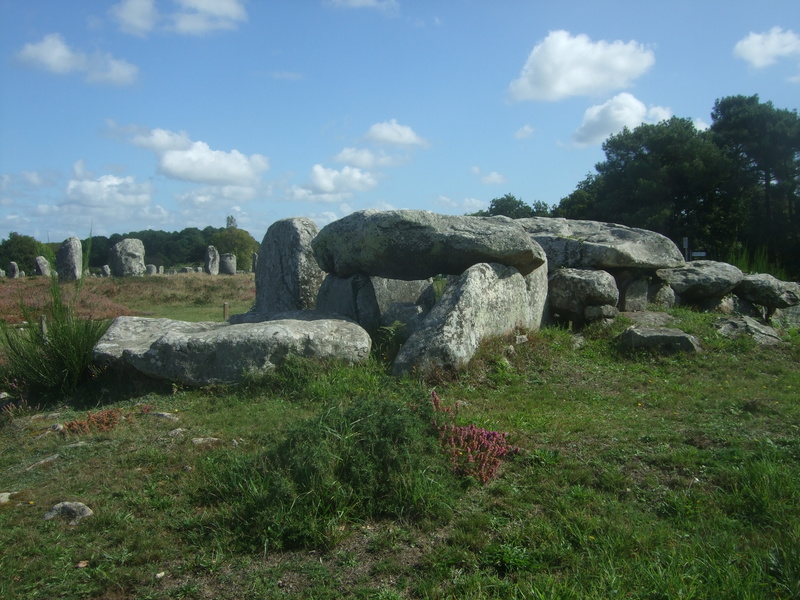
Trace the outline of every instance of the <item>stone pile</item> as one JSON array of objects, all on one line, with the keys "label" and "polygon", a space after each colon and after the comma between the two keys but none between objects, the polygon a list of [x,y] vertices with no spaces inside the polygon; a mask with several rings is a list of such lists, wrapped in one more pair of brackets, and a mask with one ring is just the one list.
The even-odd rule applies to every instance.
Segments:
[{"label": "stone pile", "polygon": [[[95,351],[98,361],[123,365],[149,375],[197,385],[238,380],[246,370],[265,370],[278,365],[288,352],[358,361],[369,355],[371,340],[386,326],[398,331],[403,343],[392,369],[397,376],[463,368],[485,338],[538,328],[550,319],[577,324],[616,317],[620,311],[644,311],[654,305],[669,307],[679,303],[722,307],[734,297],[737,308],[761,306],[768,312],[800,303],[800,286],[765,276],[746,276],[733,266],[713,261],[685,262],[674,242],[654,232],[597,222],[539,218],[521,219],[443,216],[424,211],[360,211],[319,229],[309,219],[283,219],[269,228],[261,244],[256,270],[256,303],[248,313],[231,317],[230,324],[186,324],[126,317],[116,320]],[[692,351],[698,350],[697,340],[668,327],[637,324],[620,340],[630,346]],[[725,331],[755,331],[754,322],[727,324]],[[436,302],[433,276],[444,289]]]}]

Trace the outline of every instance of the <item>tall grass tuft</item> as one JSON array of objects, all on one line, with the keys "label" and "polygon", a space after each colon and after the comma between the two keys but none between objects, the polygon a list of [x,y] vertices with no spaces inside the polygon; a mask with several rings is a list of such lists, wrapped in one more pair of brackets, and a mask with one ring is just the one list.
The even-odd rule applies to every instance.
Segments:
[{"label": "tall grass tuft", "polygon": [[76,309],[80,290],[80,280],[76,284],[73,298],[65,299],[56,275],[51,278],[48,301],[40,314],[44,315],[46,327],[39,327],[39,316],[21,301],[20,308],[27,326],[3,324],[2,333],[5,344],[6,363],[4,376],[6,387],[21,399],[47,402],[60,399],[73,393],[88,374],[94,347],[109,325],[107,321],[98,321],[78,318]]},{"label": "tall grass tuft", "polygon": [[751,251],[745,246],[732,249],[725,261],[737,267],[746,273],[762,273],[769,274],[780,280],[785,281],[789,279],[787,271],[781,265],[771,262],[769,259],[767,248],[763,246]]},{"label": "tall grass tuft", "polygon": [[283,441],[271,450],[256,457],[232,457],[223,455],[210,458],[205,463],[205,487],[201,497],[208,503],[228,505],[223,526],[239,544],[264,551],[299,548],[330,548],[347,535],[352,527],[369,519],[390,518],[411,521],[435,521],[450,518],[456,498],[456,481],[441,456],[428,417],[400,402],[379,398],[361,398],[346,406],[333,406],[292,429]]}]

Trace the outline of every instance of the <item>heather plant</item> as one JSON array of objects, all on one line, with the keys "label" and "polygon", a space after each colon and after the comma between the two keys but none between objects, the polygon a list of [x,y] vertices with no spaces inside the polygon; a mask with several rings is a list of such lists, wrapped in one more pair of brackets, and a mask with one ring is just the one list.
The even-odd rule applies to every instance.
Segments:
[{"label": "heather plant", "polygon": [[455,410],[451,407],[443,404],[434,390],[431,401],[435,413],[434,424],[438,432],[442,449],[449,460],[455,475],[471,477],[484,484],[494,478],[503,459],[518,453],[520,449],[509,444],[506,432],[491,431],[474,425],[455,425]]}]

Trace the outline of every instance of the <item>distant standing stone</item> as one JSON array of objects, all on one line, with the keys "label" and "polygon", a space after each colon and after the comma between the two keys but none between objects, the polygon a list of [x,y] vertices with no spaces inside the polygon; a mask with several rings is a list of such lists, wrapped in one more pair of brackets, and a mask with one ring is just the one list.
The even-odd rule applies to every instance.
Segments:
[{"label": "distant standing stone", "polygon": [[20,275],[20,271],[18,266],[16,262],[12,261],[8,264],[7,275],[8,279],[17,279]]},{"label": "distant standing stone", "polygon": [[41,256],[37,256],[35,259],[35,274],[41,276],[49,277],[51,274],[51,269],[49,261],[45,257]]},{"label": "distant standing stone", "polygon": [[123,239],[112,247],[109,253],[109,264],[113,275],[117,277],[140,276],[145,273],[145,265],[144,261],[145,251],[144,245],[142,241],[137,239]]},{"label": "distant standing stone", "polygon": [[146,275],[151,276],[155,276],[158,272],[158,271],[157,267],[153,264],[147,264],[145,268],[146,270]]},{"label": "distant standing stone", "polygon": [[220,268],[220,255],[215,246],[210,245],[206,248],[204,269],[205,273],[212,275],[218,275]]},{"label": "distant standing stone", "polygon": [[73,236],[64,241],[56,252],[56,270],[61,281],[73,281],[81,279],[83,266],[82,246],[80,241],[77,237]]},{"label": "distant standing stone", "polygon": [[101,268],[101,276],[104,277],[110,277],[111,275],[111,270],[109,265],[103,265]]},{"label": "distant standing stone", "polygon": [[237,266],[236,255],[231,253],[227,253],[220,256],[219,273],[227,275],[235,275]]}]

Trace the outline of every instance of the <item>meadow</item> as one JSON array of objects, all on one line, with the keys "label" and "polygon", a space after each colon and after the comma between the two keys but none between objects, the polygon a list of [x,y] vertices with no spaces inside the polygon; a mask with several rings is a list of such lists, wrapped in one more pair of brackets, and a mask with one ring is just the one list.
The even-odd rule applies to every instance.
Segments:
[{"label": "meadow", "polygon": [[[620,348],[615,337],[628,325],[622,317],[610,327],[592,326],[579,334],[555,325],[486,342],[465,373],[424,380],[391,378],[382,359],[392,342],[390,330],[370,362],[356,367],[291,359],[275,372],[249,378],[240,386],[191,389],[93,369],[72,394],[47,402],[11,388],[6,369],[0,386],[17,401],[0,412],[0,492],[15,492],[0,508],[0,598],[210,599],[239,598],[498,598],[800,599],[800,333],[786,330],[780,347],[759,347],[747,339],[720,339],[711,325],[714,315],[672,310],[681,327],[700,338],[705,351],[697,355],[634,353]],[[254,301],[253,276],[183,276],[85,281],[76,305],[81,316],[100,320],[126,313],[193,320],[222,320],[222,302],[228,302],[232,314],[246,311]],[[47,297],[47,281],[0,281],[0,304],[7,322],[21,321],[20,299],[35,307]],[[42,516],[61,501],[85,502],[95,513],[76,525]]]}]

